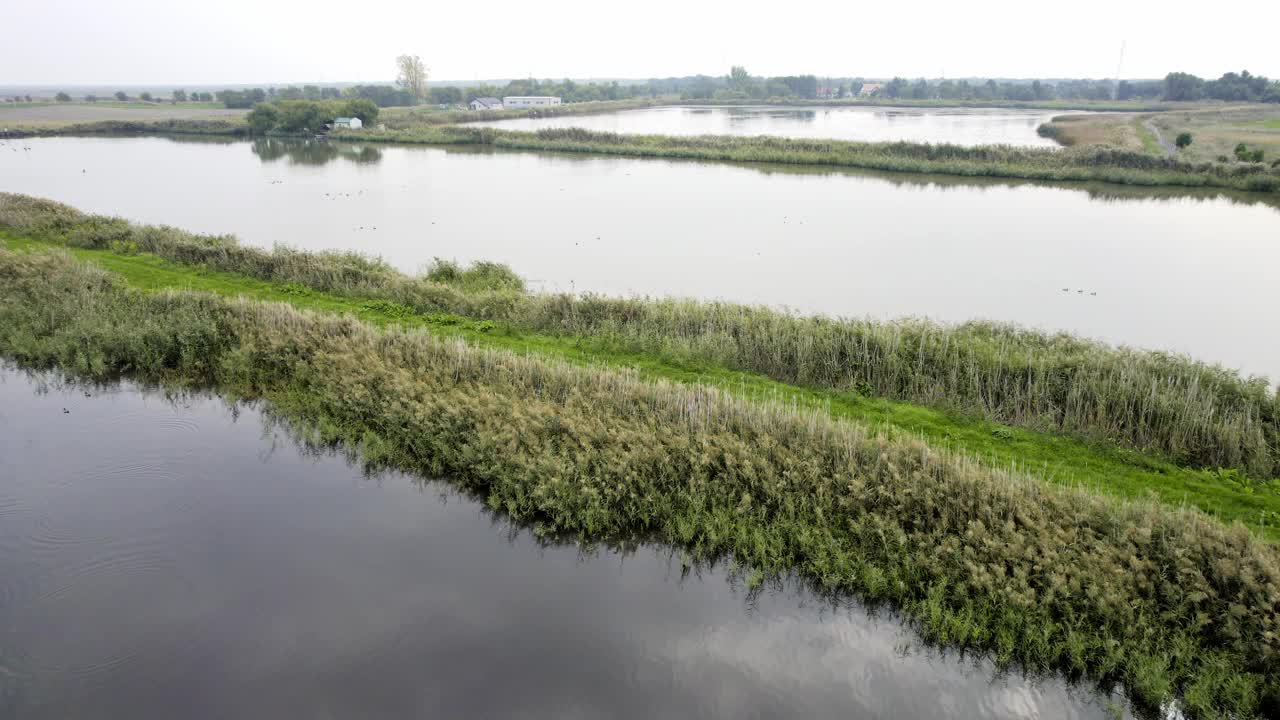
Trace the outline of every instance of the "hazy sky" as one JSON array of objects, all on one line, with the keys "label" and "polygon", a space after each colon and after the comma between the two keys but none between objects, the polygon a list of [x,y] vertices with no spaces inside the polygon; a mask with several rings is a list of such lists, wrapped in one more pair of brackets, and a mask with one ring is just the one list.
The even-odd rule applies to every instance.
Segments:
[{"label": "hazy sky", "polygon": [[393,58],[402,52],[421,55],[435,79],[458,80],[511,77],[645,77],[727,72],[729,64],[743,64],[756,75],[809,74],[849,76],[1113,77],[1123,41],[1127,41],[1121,77],[1159,77],[1174,69],[1211,77],[1239,68],[1280,78],[1280,51],[1268,36],[1280,23],[1280,2],[1264,0],[1198,6],[1189,15],[1178,12],[1179,3],[1124,0],[1077,0],[1066,5],[1031,0],[855,2],[796,0],[772,3],[653,0],[632,3],[595,0],[424,2],[297,0],[42,0],[6,3],[0,47],[0,84],[176,84],[323,81],[386,81],[394,78]]}]

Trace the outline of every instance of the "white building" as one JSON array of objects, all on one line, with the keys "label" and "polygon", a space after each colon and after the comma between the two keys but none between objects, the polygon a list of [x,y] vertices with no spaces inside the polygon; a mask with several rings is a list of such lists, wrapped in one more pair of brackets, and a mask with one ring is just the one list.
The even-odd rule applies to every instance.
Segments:
[{"label": "white building", "polygon": [[361,129],[363,124],[360,118],[356,117],[339,117],[334,120],[332,125],[333,129]]},{"label": "white building", "polygon": [[552,96],[511,96],[503,98],[503,107],[508,108],[542,107],[560,105],[561,103],[561,98]]},{"label": "white building", "polygon": [[469,104],[470,109],[474,111],[485,110],[503,110],[503,102],[497,98],[493,97],[479,97],[471,100]]}]

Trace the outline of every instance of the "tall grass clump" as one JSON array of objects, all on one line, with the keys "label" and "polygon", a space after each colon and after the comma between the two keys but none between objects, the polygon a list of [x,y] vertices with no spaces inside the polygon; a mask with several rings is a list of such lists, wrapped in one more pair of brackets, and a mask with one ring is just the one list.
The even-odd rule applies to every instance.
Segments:
[{"label": "tall grass clump", "polygon": [[436,258],[424,274],[425,280],[458,288],[471,293],[493,291],[525,292],[524,280],[506,265],[485,261],[478,261],[469,266],[464,267],[453,261]]},{"label": "tall grass clump", "polygon": [[545,333],[591,338],[626,350],[700,361],[763,374],[783,382],[913,402],[1026,427],[1111,442],[1163,455],[1187,466],[1237,469],[1264,480],[1280,474],[1280,396],[1265,378],[1243,378],[1235,372],[1175,354],[1119,348],[1065,334],[1051,334],[1004,324],[976,322],[953,326],[912,319],[891,322],[799,316],[772,309],[728,303],[526,293],[518,276],[504,266],[482,262],[467,268],[439,260],[421,277],[407,277],[377,260],[347,253],[310,253],[281,248],[270,251],[238,245],[233,238],[194,235],[170,228],[134,225],[123,220],[86,215],[58,203],[0,193],[0,227],[73,246],[104,249],[135,248],[180,263],[240,273],[261,279],[394,302],[424,313],[451,313]]},{"label": "tall grass clump", "polygon": [[233,301],[191,292],[141,293],[61,252],[17,253],[0,249],[0,355],[30,367],[55,367],[99,380],[121,375],[210,387],[241,397],[266,399],[283,416],[305,422],[314,442],[345,445],[372,463],[430,475],[449,475],[516,519],[590,538],[658,536],[700,557],[732,556],[761,572],[796,571],[825,588],[898,607],[926,637],[945,645],[987,651],[1000,663],[1122,683],[1138,706],[1153,709],[1178,697],[1190,717],[1255,717],[1280,711],[1280,553],[1239,526],[1225,527],[1194,511],[1111,500],[984,466],[907,438],[888,439],[847,423],[783,407],[737,400],[714,389],[642,382],[630,373],[489,351],[402,330],[378,331],[349,318],[304,314],[284,305]]}]

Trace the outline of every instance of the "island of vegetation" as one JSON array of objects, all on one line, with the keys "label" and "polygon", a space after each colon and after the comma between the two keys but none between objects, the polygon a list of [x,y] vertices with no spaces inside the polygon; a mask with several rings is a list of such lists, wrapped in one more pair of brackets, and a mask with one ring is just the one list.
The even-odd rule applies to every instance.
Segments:
[{"label": "island of vegetation", "polygon": [[792,571],[830,593],[849,593],[896,608],[933,642],[990,653],[999,662],[1121,685],[1139,708],[1154,712],[1174,699],[1189,717],[1274,717],[1280,706],[1280,396],[1270,383],[1172,354],[1129,350],[1067,336],[981,322],[961,326],[811,317],[731,304],[533,293],[504,265],[439,263],[417,278],[360,255],[255,249],[234,240],[90,215],[40,199],[0,193],[0,355],[32,369],[54,367],[84,379],[131,377],[256,399],[305,428],[315,443],[345,447],[371,464],[448,477],[484,496],[489,505],[548,533],[572,532],[586,538],[657,537],[698,558],[729,556],[750,569],[749,583]]}]

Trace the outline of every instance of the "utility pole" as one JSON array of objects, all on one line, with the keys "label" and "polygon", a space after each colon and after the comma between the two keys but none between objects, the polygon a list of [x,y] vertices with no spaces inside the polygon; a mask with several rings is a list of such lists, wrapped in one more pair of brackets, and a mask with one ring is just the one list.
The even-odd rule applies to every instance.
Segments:
[{"label": "utility pole", "polygon": [[1115,76],[1115,84],[1113,88],[1112,99],[1115,100],[1118,98],[1118,92],[1125,50],[1126,41],[1122,39],[1119,58],[1117,65]]}]

